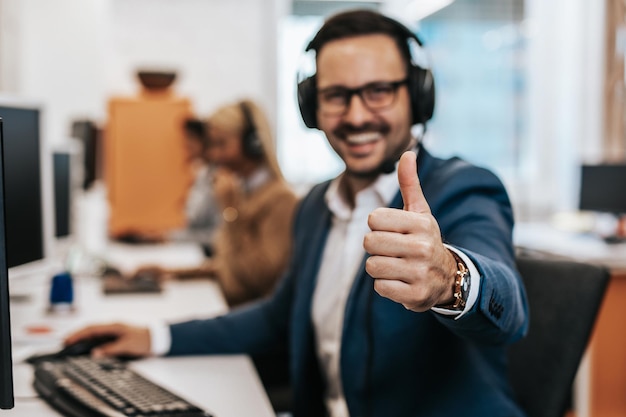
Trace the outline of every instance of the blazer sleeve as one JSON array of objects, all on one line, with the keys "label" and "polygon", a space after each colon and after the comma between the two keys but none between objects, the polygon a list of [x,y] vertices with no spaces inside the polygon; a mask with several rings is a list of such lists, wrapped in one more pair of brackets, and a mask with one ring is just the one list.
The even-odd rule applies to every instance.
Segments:
[{"label": "blazer sleeve", "polygon": [[284,352],[288,343],[288,326],[292,300],[293,284],[292,277],[288,272],[281,280],[272,297],[237,308],[224,315],[214,318],[176,323],[170,325],[171,345],[168,355],[225,354],[233,354],[244,353],[252,355],[279,352]]},{"label": "blazer sleeve", "polygon": [[[277,287],[271,296],[235,309],[220,317],[202,320],[194,320],[171,324],[170,329],[172,343],[168,355],[219,354],[232,354],[245,353],[251,355],[260,355],[286,352],[289,342],[289,331],[290,321],[294,300],[297,275],[297,257],[292,255],[285,272],[278,282]],[[304,217],[302,208],[303,204],[300,200],[296,205],[295,217]],[[292,238],[294,242],[303,240],[295,237],[299,235],[295,226],[292,230]]]},{"label": "blazer sleeve", "polygon": [[432,211],[439,223],[444,241],[454,246],[465,253],[475,265],[481,277],[478,298],[470,311],[456,320],[449,317],[434,313],[438,320],[459,336],[486,343],[500,344],[514,342],[526,334],[528,327],[528,309],[524,287],[515,265],[515,257],[512,240],[512,232],[514,222],[512,208],[506,191],[500,180],[490,171],[464,163],[459,162],[444,175],[438,175],[436,180],[429,185],[445,191],[439,192],[430,202]]}]

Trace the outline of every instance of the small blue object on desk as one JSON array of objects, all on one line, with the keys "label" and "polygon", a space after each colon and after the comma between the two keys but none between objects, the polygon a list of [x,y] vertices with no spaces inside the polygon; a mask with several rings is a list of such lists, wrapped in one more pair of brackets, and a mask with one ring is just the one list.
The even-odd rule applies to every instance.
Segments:
[{"label": "small blue object on desk", "polygon": [[50,309],[53,310],[61,306],[71,306],[73,302],[73,286],[72,277],[69,272],[63,272],[53,276],[50,291]]}]

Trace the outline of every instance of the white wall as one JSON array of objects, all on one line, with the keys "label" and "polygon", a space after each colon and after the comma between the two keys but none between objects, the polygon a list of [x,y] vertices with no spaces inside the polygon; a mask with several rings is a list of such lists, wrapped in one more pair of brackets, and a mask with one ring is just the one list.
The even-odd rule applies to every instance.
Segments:
[{"label": "white wall", "polygon": [[[71,118],[89,117],[101,122],[105,120],[107,98],[114,94],[134,94],[138,87],[133,75],[136,66],[147,65],[175,67],[181,75],[175,86],[177,93],[190,97],[198,114],[206,114],[223,102],[246,96],[258,99],[266,108],[273,123],[277,127],[277,62],[278,32],[291,0],[0,0],[0,91],[18,93],[45,105],[45,134],[49,141],[56,142],[65,139]],[[530,145],[522,150],[528,163],[523,169],[526,182],[508,185],[520,218],[540,217],[556,210],[576,208],[577,163],[600,155],[602,115],[603,46],[604,2],[581,0],[526,0],[525,7],[531,33],[528,43],[528,134]],[[388,12],[392,13],[393,5],[403,5],[405,0],[389,0]],[[284,75],[292,82],[294,74]]]},{"label": "white wall", "polygon": [[113,94],[133,95],[140,88],[133,74],[140,65],[173,68],[180,72],[174,91],[189,98],[198,114],[207,114],[220,104],[246,96],[259,100],[274,121],[276,113],[276,68],[277,22],[287,0],[256,1],[247,0],[0,0],[0,91],[14,93],[44,103],[45,109],[44,125],[47,140],[54,142],[63,141],[69,132],[70,120],[79,117],[88,117],[104,123],[106,116],[106,102]]},{"label": "white wall", "polygon": [[516,185],[513,196],[527,217],[541,217],[550,212],[562,210],[573,210],[577,208],[579,163],[584,160],[592,160],[601,154],[602,138],[602,99],[604,72],[604,2],[581,0],[525,0],[529,37],[527,50],[528,90],[527,103],[529,148],[522,150],[529,153],[527,172],[528,183]]}]

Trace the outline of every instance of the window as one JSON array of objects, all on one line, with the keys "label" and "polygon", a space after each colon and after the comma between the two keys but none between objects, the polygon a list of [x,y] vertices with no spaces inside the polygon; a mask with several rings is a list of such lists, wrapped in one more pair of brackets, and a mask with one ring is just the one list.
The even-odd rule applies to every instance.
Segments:
[{"label": "window", "polygon": [[[482,0],[482,13],[476,2],[458,1],[421,22],[418,31],[431,58],[437,91],[435,116],[428,126],[427,142],[430,149],[442,156],[458,155],[472,162],[492,168],[502,176],[512,178],[518,173],[525,132],[524,101],[524,39],[521,20],[522,13],[512,0],[506,2]],[[307,43],[323,22],[323,16],[288,15],[281,26],[279,53],[279,103],[278,138],[279,160],[286,177],[291,183],[303,187],[334,176],[342,170],[343,164],[330,148],[321,132],[305,128],[300,118],[296,96],[296,75],[299,62]]]},{"label": "window", "polygon": [[[442,156],[458,155],[471,162],[492,169],[502,178],[510,194],[518,220],[547,220],[553,212],[577,209],[580,162],[601,154],[603,127],[602,93],[603,87],[604,3],[584,0],[455,0],[452,4],[421,20],[416,27],[425,44],[432,63],[436,86],[436,103],[434,119],[429,122],[425,141],[432,152]],[[279,114],[278,142],[280,161],[288,180],[297,185],[310,184],[334,175],[342,170],[342,164],[329,148],[322,134],[305,128],[298,113],[295,90],[297,63],[308,40],[322,24],[323,16],[338,11],[334,9],[326,13],[316,10],[317,16],[290,15],[286,17],[281,28]],[[402,10],[394,10],[394,1],[380,3],[381,10],[389,15],[403,16]],[[332,0],[318,3],[333,4]]]}]

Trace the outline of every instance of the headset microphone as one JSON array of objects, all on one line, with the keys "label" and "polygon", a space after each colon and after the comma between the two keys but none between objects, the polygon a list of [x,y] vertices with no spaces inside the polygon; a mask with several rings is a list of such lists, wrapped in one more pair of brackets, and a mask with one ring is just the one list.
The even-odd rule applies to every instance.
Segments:
[{"label": "headset microphone", "polygon": [[411,137],[409,144],[399,153],[388,158],[383,160],[379,166],[378,171],[382,174],[389,174],[395,171],[397,162],[405,151],[411,150],[415,148],[417,144],[417,140],[415,138]]},{"label": "headset microphone", "polygon": [[379,172],[383,174],[389,174],[395,171],[396,160],[392,159],[386,159],[380,164],[379,168]]}]

